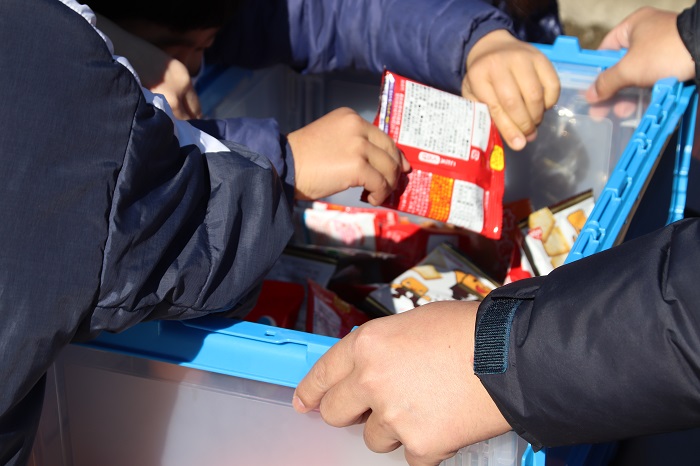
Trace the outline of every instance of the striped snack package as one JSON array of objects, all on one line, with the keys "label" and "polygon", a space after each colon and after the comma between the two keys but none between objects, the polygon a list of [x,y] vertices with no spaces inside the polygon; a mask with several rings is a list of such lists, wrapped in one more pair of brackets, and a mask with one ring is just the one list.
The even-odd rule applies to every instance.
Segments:
[{"label": "striped snack package", "polygon": [[419,83],[386,70],[383,75],[379,107],[374,124],[390,136],[411,164],[413,170],[403,177],[394,193],[383,203],[384,207],[432,219],[479,233],[489,238],[497,239],[501,237],[505,159],[502,141],[491,119],[487,106]]}]

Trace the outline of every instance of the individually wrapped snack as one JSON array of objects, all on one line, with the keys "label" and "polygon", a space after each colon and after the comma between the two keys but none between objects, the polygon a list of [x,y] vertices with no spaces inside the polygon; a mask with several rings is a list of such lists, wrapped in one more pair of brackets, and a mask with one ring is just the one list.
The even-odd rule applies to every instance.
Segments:
[{"label": "individually wrapped snack", "polygon": [[303,209],[300,216],[300,224],[297,228],[295,240],[302,243],[323,246],[348,247],[362,249],[368,251],[381,251],[377,246],[377,239],[381,237],[382,226],[400,223],[398,213],[384,209],[347,207],[324,202],[314,202],[310,208]]},{"label": "individually wrapped snack", "polygon": [[354,306],[342,300],[334,293],[318,284],[312,280],[308,281],[309,296],[307,308],[306,331],[312,333],[339,338],[341,338],[349,333],[353,327],[361,325],[370,319],[368,316]]},{"label": "individually wrapped snack", "polygon": [[387,315],[407,311],[421,305],[436,301],[455,300],[469,301],[482,299],[492,290],[499,285],[477,267],[450,243],[443,243],[435,249],[418,264],[397,277],[389,284],[385,285],[370,293],[368,300],[373,306]]},{"label": "individually wrapped snack", "polygon": [[391,136],[411,164],[413,170],[403,178],[397,190],[385,201],[384,206],[447,223],[479,233],[491,238],[499,238],[501,234],[502,206],[505,161],[502,141],[491,119],[487,106],[413,81],[386,70],[383,77],[380,105],[374,124]]},{"label": "individually wrapped snack", "polygon": [[524,237],[524,248],[531,261],[535,273],[540,276],[547,274],[564,263],[568,254],[592,210],[594,206],[593,194],[590,190],[550,207],[545,207],[530,214],[526,222],[522,226]]},{"label": "individually wrapped snack", "polygon": [[262,287],[255,306],[245,318],[245,320],[258,323],[279,327],[293,329],[296,324],[299,312],[302,307],[305,296],[305,287],[301,284],[297,283],[273,280],[263,280]]}]

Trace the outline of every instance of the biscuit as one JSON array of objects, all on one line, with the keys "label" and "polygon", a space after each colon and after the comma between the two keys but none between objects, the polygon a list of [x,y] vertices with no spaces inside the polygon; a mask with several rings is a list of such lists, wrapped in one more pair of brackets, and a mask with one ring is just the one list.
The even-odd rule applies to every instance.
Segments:
[{"label": "biscuit", "polygon": [[574,228],[577,234],[580,233],[587,219],[585,214],[581,208],[567,215],[567,219]]},{"label": "biscuit", "polygon": [[433,265],[419,265],[412,268],[415,272],[419,274],[423,279],[427,280],[438,279],[442,277],[442,276],[436,269]]},{"label": "biscuit", "polygon": [[542,242],[544,248],[548,256],[552,257],[567,253],[569,252],[570,246],[566,238],[559,228],[560,227],[554,227],[551,232],[547,240]]},{"label": "biscuit", "polygon": [[528,218],[528,226],[531,231],[539,228],[541,232],[541,240],[543,243],[547,241],[555,224],[555,219],[550,209],[546,207],[530,214]]},{"label": "biscuit", "polygon": [[568,255],[568,253],[564,253],[564,254],[557,255],[552,257],[550,261],[552,265],[552,267],[556,268],[564,264],[565,260]]}]

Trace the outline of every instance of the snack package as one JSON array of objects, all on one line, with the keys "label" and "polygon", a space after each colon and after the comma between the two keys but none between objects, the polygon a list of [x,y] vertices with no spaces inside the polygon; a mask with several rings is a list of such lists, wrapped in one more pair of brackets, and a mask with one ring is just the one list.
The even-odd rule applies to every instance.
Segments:
[{"label": "snack package", "polygon": [[339,338],[348,334],[353,327],[361,325],[370,319],[367,315],[350,304],[342,300],[334,293],[310,279],[308,285],[309,295],[307,307],[306,332]]},{"label": "snack package", "polygon": [[385,285],[370,293],[368,299],[369,303],[386,315],[404,312],[430,302],[450,300],[470,301],[482,299],[499,285],[467,259],[464,255],[449,243],[443,243],[432,251],[427,257],[418,264],[397,277],[389,284]]},{"label": "snack package", "polygon": [[[337,261],[333,258],[322,255],[309,254],[288,246],[283,253],[278,259],[266,276],[264,280],[272,280],[282,282],[288,282],[301,284],[306,291],[307,286],[307,280],[312,279],[324,286],[328,284],[337,270]],[[292,327],[297,330],[303,330],[305,327],[305,322],[307,313],[305,308],[306,302],[305,298],[298,313],[297,323]]]},{"label": "snack package", "polygon": [[300,308],[301,308],[305,297],[305,288],[302,284],[272,280],[263,280],[261,291],[255,306],[244,320],[279,327],[293,329],[296,324]]},{"label": "snack package", "polygon": [[310,244],[319,246],[348,247],[374,252],[383,252],[378,246],[378,241],[381,237],[383,228],[400,222],[399,214],[385,209],[349,207],[324,202],[316,201],[308,208],[303,209],[298,215],[299,219],[295,233],[295,241],[304,244]]},{"label": "snack package", "polygon": [[546,275],[555,268],[563,264],[594,206],[594,201],[592,191],[587,191],[550,207],[545,207],[530,214],[526,224],[522,225],[524,237],[524,247],[536,274],[540,276]]},{"label": "snack package", "polygon": [[403,177],[394,193],[385,202],[383,206],[447,223],[497,239],[501,234],[502,206],[505,160],[502,141],[491,119],[487,106],[413,81],[386,70],[382,82],[380,104],[374,123],[394,140],[412,166],[412,171]]},{"label": "snack package", "polygon": [[296,212],[295,243],[300,244],[341,248],[349,247],[382,254],[391,254],[400,268],[399,273],[414,265],[436,246],[445,241],[449,241],[458,244],[460,235],[467,231],[434,226],[435,222],[430,225],[413,223],[406,216],[399,216],[398,212],[381,208],[370,207],[364,208],[344,206],[326,202],[316,201],[308,207]]}]

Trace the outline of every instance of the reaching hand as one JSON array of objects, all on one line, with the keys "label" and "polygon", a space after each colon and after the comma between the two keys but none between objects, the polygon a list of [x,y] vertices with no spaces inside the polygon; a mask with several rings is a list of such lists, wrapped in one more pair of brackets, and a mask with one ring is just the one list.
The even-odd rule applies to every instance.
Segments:
[{"label": "reaching hand", "polygon": [[488,105],[493,121],[507,144],[514,150],[519,150],[536,137],[536,127],[542,120],[544,112],[555,104],[559,98],[560,84],[558,76],[551,62],[538,50],[533,46],[517,39],[505,30],[496,30],[484,36],[472,48],[467,58],[466,68],[467,72],[462,84],[462,93],[465,98],[480,101]]},{"label": "reaching hand", "polygon": [[618,50],[622,48],[628,48],[627,52],[617,64],[602,72],[594,83],[588,90],[586,96],[590,103],[597,103],[612,97],[617,91],[629,86],[650,87],[660,79],[668,77],[675,77],[681,81],[692,79],[695,75],[695,66],[691,56],[680,38],[676,23],[678,14],[649,7],[643,7],[633,13],[608,33],[601,43],[599,49],[607,49]]},{"label": "reaching hand", "polygon": [[184,64],[173,58],[157,47],[120,27],[106,17],[97,14],[98,27],[112,40],[116,54],[126,57],[138,75],[142,86],[155,93],[162,94],[170,106],[175,117],[182,119],[202,118],[199,100],[194,88],[189,72]]},{"label": "reaching hand", "polygon": [[202,114],[199,100],[187,68],[182,63],[175,59],[168,57],[163,62],[159,73],[162,77],[145,81],[142,78],[142,84],[152,92],[162,94],[169,104],[175,117],[185,120],[202,118]]},{"label": "reaching hand", "polygon": [[340,192],[351,187],[362,186],[369,192],[368,201],[373,205],[380,205],[396,187],[401,174],[410,170],[410,166],[390,137],[349,108],[341,108],[333,111],[312,123],[288,135],[288,140],[294,157],[296,194],[297,199],[311,200],[318,199]]},{"label": "reaching hand", "polygon": [[376,452],[390,452],[404,444],[406,461],[413,466],[436,465],[455,454],[459,448],[505,433],[511,429],[473,372],[474,330],[477,302],[444,301],[426,305],[398,315],[372,320],[355,330],[331,348],[315,365],[297,387],[293,403],[296,410],[303,413],[319,408],[323,419],[330,425],[340,427],[365,422],[364,439],[369,449]]}]

